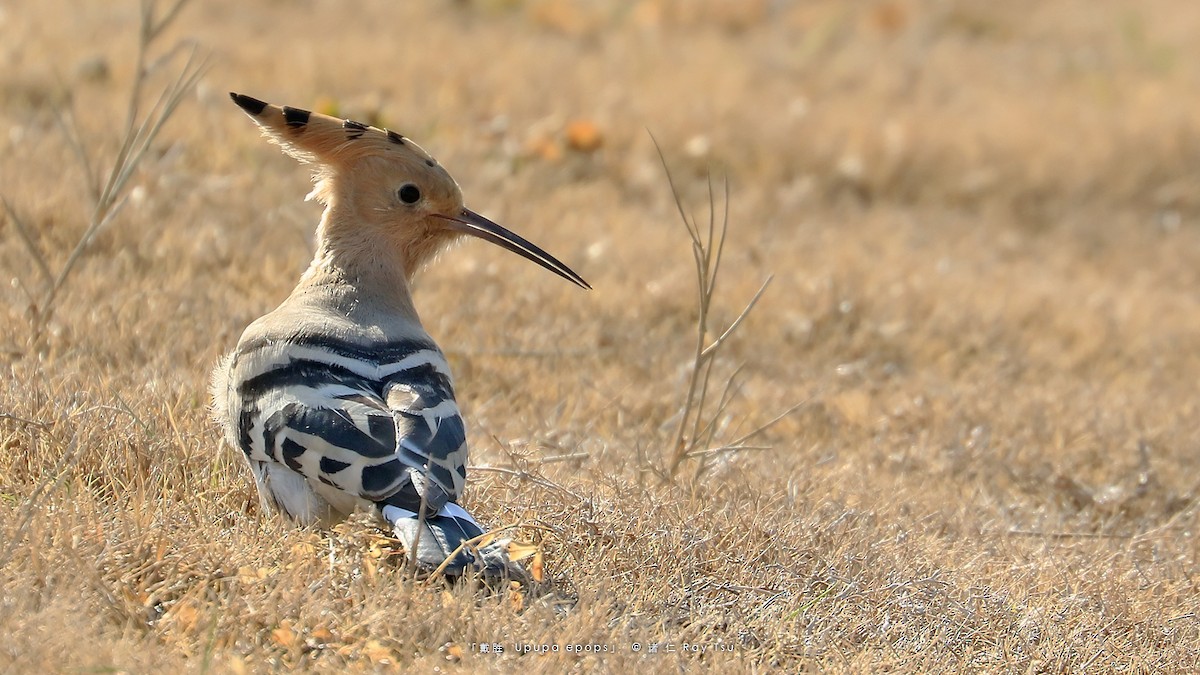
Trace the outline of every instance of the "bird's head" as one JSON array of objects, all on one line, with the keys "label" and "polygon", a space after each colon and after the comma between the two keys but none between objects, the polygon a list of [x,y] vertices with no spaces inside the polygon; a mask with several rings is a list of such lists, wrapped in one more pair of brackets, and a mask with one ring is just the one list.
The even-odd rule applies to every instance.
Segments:
[{"label": "bird's head", "polygon": [[399,133],[296,108],[275,106],[241,94],[231,93],[232,100],[258,124],[264,134],[300,161],[313,165],[316,185],[309,197],[325,203],[328,209],[322,235],[331,240],[325,244],[353,249],[369,257],[372,247],[385,246],[395,249],[408,277],[453,238],[463,233],[487,240],[536,263],[583,288],[591,288],[578,274],[536,245],[465,207],[461,190],[449,173],[423,149]]}]

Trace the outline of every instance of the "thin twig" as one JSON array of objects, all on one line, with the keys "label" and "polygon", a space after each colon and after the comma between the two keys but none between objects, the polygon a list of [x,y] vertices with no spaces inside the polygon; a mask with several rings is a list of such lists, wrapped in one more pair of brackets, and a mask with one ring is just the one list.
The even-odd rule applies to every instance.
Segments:
[{"label": "thin twig", "polygon": [[127,201],[127,196],[115,205],[107,209],[101,220],[93,220],[78,241],[69,256],[40,303],[41,311],[39,315],[40,322],[39,329],[47,323],[51,314],[53,306],[60,292],[84,251],[91,242],[96,233],[111,221],[123,208]]},{"label": "thin twig", "polygon": [[701,433],[705,438],[705,446],[711,446],[718,431],[718,421],[723,418],[728,406],[740,391],[742,386],[737,380],[745,365],[740,365],[727,379],[726,384],[718,401],[716,410],[710,415],[709,420]]},{"label": "thin twig", "polygon": [[762,285],[759,289],[745,306],[739,315],[721,335],[703,351],[701,355],[706,357],[719,349],[730,336],[734,333],[744,320],[754,308],[773,279],[773,275],[769,275]]},{"label": "thin twig", "polygon": [[809,403],[812,399],[805,399],[805,400],[795,404],[782,412],[774,418],[727,445],[729,446],[738,446],[768,430],[787,417]]},{"label": "thin twig", "polygon": [[41,251],[37,246],[24,222],[16,212],[6,198],[0,195],[0,201],[14,226],[19,236],[29,251],[43,279],[44,283],[48,284],[52,282],[53,276]]},{"label": "thin twig", "polygon": [[[679,423],[671,450],[677,457],[685,453],[684,435],[695,398],[700,375],[699,356],[703,351],[704,343],[704,330],[707,306],[704,294],[706,267],[702,264],[703,256],[698,252],[700,248],[699,236],[687,216],[679,192],[675,184],[663,151],[656,138],[649,133],[664,169],[677,210],[693,242],[693,254],[696,259],[697,282],[700,289],[700,314],[697,331],[699,335],[694,366],[691,371]],[[671,470],[673,474],[675,462],[673,460]]]},{"label": "thin twig", "polygon": [[1007,534],[1022,536],[1040,537],[1058,539],[1118,539],[1122,540],[1135,538],[1133,534],[1119,534],[1084,532],[1058,532],[1014,529],[1007,530]]},{"label": "thin twig", "polygon": [[0,412],[0,419],[5,419],[17,422],[43,430],[48,429],[50,425],[46,423],[18,416],[13,414]]},{"label": "thin twig", "polygon": [[501,532],[522,527],[556,533],[552,528],[535,524],[519,522],[499,527],[462,542],[454,550],[423,582],[428,585],[441,575],[450,564],[460,553],[469,548],[475,550],[478,545],[491,542]]},{"label": "thin twig", "polygon": [[513,476],[533,483],[552,490],[558,491],[582,502],[584,498],[578,494],[549,480],[526,471],[504,467],[480,466],[470,466],[467,472],[472,472],[476,471],[488,473],[496,473]]},{"label": "thin twig", "polygon": [[[421,491],[421,497],[417,517],[417,530],[409,552],[409,572],[410,576],[415,578],[417,561],[419,546],[427,520],[426,512],[430,471],[432,462],[427,462],[426,466],[425,481],[426,489]],[[442,563],[447,564],[451,557]]]},{"label": "thin twig", "polygon": [[[177,0],[167,11],[164,17],[157,22],[152,24],[148,36],[148,40],[152,41],[171,23],[173,22],[179,12],[188,0]],[[143,4],[151,6],[149,11],[153,12],[153,3],[149,0],[144,0]]]},{"label": "thin twig", "polygon": [[[694,447],[699,440],[701,425],[704,415],[713,368],[715,364],[715,358],[708,358],[698,355],[695,362],[697,370],[703,371],[699,381],[698,396],[694,409],[691,413],[692,425],[692,431],[687,447]],[[677,470],[686,452],[681,452],[672,460],[672,474]]]}]

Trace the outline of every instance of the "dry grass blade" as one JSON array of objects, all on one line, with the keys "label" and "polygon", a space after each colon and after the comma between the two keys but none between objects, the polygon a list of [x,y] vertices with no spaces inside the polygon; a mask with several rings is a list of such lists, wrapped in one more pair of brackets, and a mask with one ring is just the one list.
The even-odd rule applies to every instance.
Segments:
[{"label": "dry grass blade", "polygon": [[[174,81],[163,90],[149,113],[139,121],[138,108],[142,89],[150,70],[144,65],[145,51],[149,46],[148,41],[140,45],[138,69],[130,96],[126,133],[117,156],[95,203],[90,223],[81,236],[41,301],[38,315],[40,323],[36,326],[35,335],[51,317],[56,299],[82,255],[97,233],[109,225],[127,203],[128,195],[124,190],[164,125],[173,114],[187,93],[192,90],[205,69],[193,50]],[[83,146],[77,137],[72,144]]]},{"label": "dry grass blade", "polygon": [[22,242],[28,250],[42,278],[44,284],[49,285],[53,283],[53,276],[42,252],[34,240],[28,228],[6,198],[0,195],[0,201],[17,232]]},{"label": "dry grass blade", "polygon": [[528,471],[503,467],[481,466],[470,466],[469,471],[474,472],[474,471],[498,473],[515,477],[523,481],[528,481],[532,483],[560,493],[573,498],[578,501],[582,501],[583,497],[576,493],[543,477],[539,476]]},{"label": "dry grass blade", "polygon": [[176,45],[162,58],[151,64],[149,53],[158,37],[177,17],[189,0],[175,0],[161,18],[156,18],[156,2],[144,0],[141,4],[137,57],[134,66],[134,77],[127,95],[124,130],[119,147],[102,184],[98,179],[93,158],[72,110],[71,97],[67,97],[66,109],[55,110],[55,119],[84,174],[87,191],[92,200],[88,224],[55,273],[14,210],[5,198],[4,206],[30,253],[42,279],[44,290],[34,306],[31,329],[31,341],[36,342],[47,324],[53,317],[58,299],[96,235],[110,225],[127,203],[129,181],[135,175],[160,132],[205,71],[205,65],[193,47],[177,75],[163,88],[149,112],[140,115],[141,101],[149,80],[159,67],[172,60],[180,45]]},{"label": "dry grass blade", "polygon": [[84,134],[80,131],[77,118],[69,105],[54,109],[54,118],[61,134],[65,138],[83,172],[89,196],[94,204],[101,199],[101,188],[89,150],[82,142]]},{"label": "dry grass blade", "polygon": [[[502,533],[511,530],[521,528],[536,530],[553,534],[557,534],[554,528],[534,523],[522,522],[517,522],[495,528],[461,543],[424,581],[425,585],[431,584],[442,576],[449,565],[465,550],[472,550],[490,544]],[[539,555],[539,574],[540,576],[541,557],[541,547],[514,542],[515,546],[513,550],[519,557],[511,559],[515,561],[523,559],[535,553]]]},{"label": "dry grass blade", "polygon": [[696,478],[703,474],[708,465],[705,459],[714,455],[753,449],[744,442],[763,433],[801,406],[793,406],[777,417],[734,442],[715,445],[715,437],[720,428],[720,422],[738,389],[735,383],[740,367],[727,379],[713,411],[707,408],[714,366],[724,345],[737,331],[762,298],[773,278],[769,275],[732,322],[710,343],[710,316],[728,233],[730,192],[728,179],[723,181],[723,203],[722,214],[718,222],[711,172],[708,181],[708,225],[702,230],[694,218],[689,218],[662,149],[651,134],[680,218],[690,238],[695,268],[697,299],[697,317],[694,354],[674,439],[668,450],[667,465],[662,474],[673,478],[688,459],[700,459],[695,472]]},{"label": "dry grass blade", "polygon": [[9,413],[0,412],[0,419],[13,421],[28,426],[36,428],[40,430],[44,430],[48,429],[50,425],[45,423]]},{"label": "dry grass blade", "polygon": [[441,577],[447,568],[462,552],[491,542],[502,532],[519,527],[521,523],[515,523],[495,528],[461,543],[425,580],[425,584],[429,585]]},{"label": "dry grass blade", "polygon": [[732,336],[744,320],[754,308],[773,279],[773,275],[769,275],[751,299],[744,307],[741,312],[723,333],[701,352],[701,358],[707,358],[720,348],[728,338]]},{"label": "dry grass blade", "polygon": [[0,557],[0,568],[5,567],[18,547],[24,540],[25,534],[36,511],[38,503],[48,493],[58,488],[71,468],[71,464],[78,455],[80,446],[77,437],[72,437],[71,441],[67,443],[54,467],[46,476],[28,495],[23,502],[16,516],[15,525],[9,534],[8,543]]}]

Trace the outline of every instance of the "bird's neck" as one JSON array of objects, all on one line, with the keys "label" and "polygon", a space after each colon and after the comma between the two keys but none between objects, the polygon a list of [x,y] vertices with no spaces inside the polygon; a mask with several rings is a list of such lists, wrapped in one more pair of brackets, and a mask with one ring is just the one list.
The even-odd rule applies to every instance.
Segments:
[{"label": "bird's neck", "polygon": [[317,292],[336,305],[335,309],[347,312],[354,309],[403,315],[416,319],[417,315],[411,296],[411,275],[421,261],[411,259],[400,247],[386,245],[365,228],[349,220],[353,216],[331,206],[325,212],[316,233],[316,251],[312,261],[296,289],[297,293]]}]

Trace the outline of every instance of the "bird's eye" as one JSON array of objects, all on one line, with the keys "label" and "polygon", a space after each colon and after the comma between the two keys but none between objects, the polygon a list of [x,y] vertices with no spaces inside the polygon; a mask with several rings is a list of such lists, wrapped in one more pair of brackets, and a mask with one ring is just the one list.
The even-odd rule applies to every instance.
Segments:
[{"label": "bird's eye", "polygon": [[421,196],[420,188],[413,184],[409,183],[404,185],[398,190],[397,194],[400,201],[406,204],[414,204],[420,200]]}]

